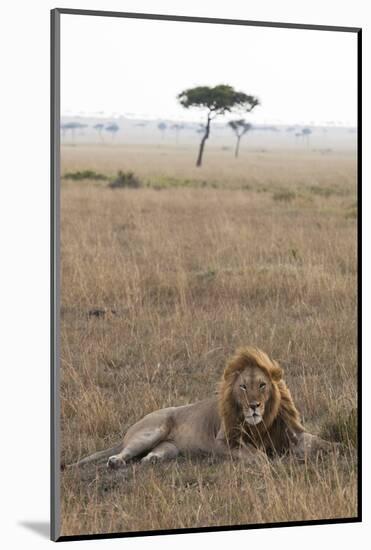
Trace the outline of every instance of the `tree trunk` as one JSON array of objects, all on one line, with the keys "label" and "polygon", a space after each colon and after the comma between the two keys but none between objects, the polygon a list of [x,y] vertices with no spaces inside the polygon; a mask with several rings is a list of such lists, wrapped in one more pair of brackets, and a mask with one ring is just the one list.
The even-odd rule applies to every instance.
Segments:
[{"label": "tree trunk", "polygon": [[241,136],[237,136],[237,139],[235,151],[235,158],[237,158],[239,153],[239,148],[240,144]]},{"label": "tree trunk", "polygon": [[210,132],[210,124],[211,120],[210,117],[210,113],[208,113],[207,121],[205,129],[205,133],[202,138],[200,145],[196,166],[199,167],[202,165],[202,160],[205,143],[209,136]]}]

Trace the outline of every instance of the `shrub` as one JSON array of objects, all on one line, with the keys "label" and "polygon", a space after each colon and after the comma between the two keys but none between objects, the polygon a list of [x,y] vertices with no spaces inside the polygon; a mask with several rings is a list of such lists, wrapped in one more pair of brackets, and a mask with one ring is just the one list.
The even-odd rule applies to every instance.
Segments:
[{"label": "shrub", "polygon": [[131,171],[127,172],[119,171],[117,177],[112,181],[108,184],[111,189],[120,188],[138,188],[142,185],[140,180]]},{"label": "shrub", "polygon": [[101,174],[91,170],[82,170],[84,171],[79,171],[66,173],[63,177],[66,179],[71,179],[77,181],[86,179],[95,180],[106,180],[109,178],[103,174]]},{"label": "shrub", "polygon": [[292,201],[296,196],[296,195],[293,191],[287,190],[278,190],[280,191],[276,191],[273,195],[273,199],[277,201],[288,202]]}]

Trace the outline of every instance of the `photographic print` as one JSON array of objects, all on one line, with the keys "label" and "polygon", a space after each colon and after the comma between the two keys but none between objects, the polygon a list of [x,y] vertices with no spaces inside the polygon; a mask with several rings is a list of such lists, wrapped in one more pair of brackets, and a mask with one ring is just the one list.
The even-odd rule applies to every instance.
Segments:
[{"label": "photographic print", "polygon": [[52,11],[52,249],[53,254],[52,425],[52,536],[55,540],[353,521],[360,521],[358,308],[359,94],[360,29],[66,10]]}]

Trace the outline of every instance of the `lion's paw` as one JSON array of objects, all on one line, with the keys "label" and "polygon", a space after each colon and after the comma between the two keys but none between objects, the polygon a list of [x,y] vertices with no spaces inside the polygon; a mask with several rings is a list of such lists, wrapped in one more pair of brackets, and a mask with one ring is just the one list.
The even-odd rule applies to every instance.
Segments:
[{"label": "lion's paw", "polygon": [[158,456],[154,454],[150,453],[143,458],[142,457],[141,463],[144,464],[151,464],[153,465],[159,462],[160,460],[159,456]]},{"label": "lion's paw", "polygon": [[126,462],[118,455],[114,455],[110,457],[109,458],[107,464],[107,468],[112,469],[118,469],[123,467],[126,466]]}]

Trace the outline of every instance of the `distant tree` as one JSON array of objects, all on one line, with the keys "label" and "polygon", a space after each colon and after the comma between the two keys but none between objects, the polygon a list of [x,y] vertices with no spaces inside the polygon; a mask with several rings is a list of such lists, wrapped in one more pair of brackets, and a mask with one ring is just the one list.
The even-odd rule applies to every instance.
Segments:
[{"label": "distant tree", "polygon": [[103,141],[104,141],[103,134],[104,124],[102,123],[96,123],[93,128],[98,132],[99,138]]},{"label": "distant tree", "polygon": [[161,133],[162,138],[163,140],[165,136],[165,132],[167,128],[167,124],[165,122],[162,122],[158,123],[158,129],[159,129]]},{"label": "distant tree", "polygon": [[239,153],[239,148],[241,139],[252,127],[251,123],[247,123],[244,119],[241,119],[237,120],[232,120],[228,122],[228,126],[233,130],[237,138],[235,150],[235,158],[237,158]]},{"label": "distant tree", "polygon": [[182,130],[184,129],[184,125],[179,123],[176,123],[171,126],[171,129],[175,131],[175,138],[177,145],[179,140],[179,135]]},{"label": "distant tree", "polygon": [[80,130],[82,134],[82,130],[88,126],[87,124],[83,124],[78,122],[70,121],[72,122],[65,123],[61,125],[61,129],[64,135],[67,131],[71,131],[72,140],[73,139],[74,139],[76,130]]},{"label": "distant tree", "polygon": [[303,139],[304,137],[306,141],[306,145],[309,146],[309,137],[312,133],[312,130],[309,128],[307,127],[302,129],[302,133]]},{"label": "distant tree", "polygon": [[203,153],[206,141],[209,138],[211,122],[216,116],[225,114],[234,110],[242,110],[246,112],[250,112],[259,104],[259,100],[255,97],[235,90],[230,85],[218,85],[214,87],[202,86],[184,90],[177,97],[181,105],[187,109],[193,107],[206,109],[206,123],[204,129],[204,133],[201,140],[196,164],[199,168],[202,164]]},{"label": "distant tree", "polygon": [[104,129],[110,133],[111,133],[112,139],[113,140],[117,132],[119,131],[120,127],[114,122],[109,124]]}]

